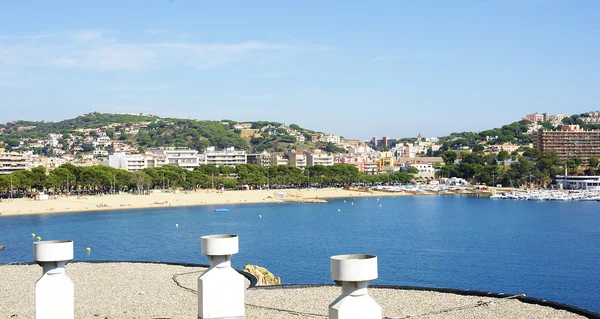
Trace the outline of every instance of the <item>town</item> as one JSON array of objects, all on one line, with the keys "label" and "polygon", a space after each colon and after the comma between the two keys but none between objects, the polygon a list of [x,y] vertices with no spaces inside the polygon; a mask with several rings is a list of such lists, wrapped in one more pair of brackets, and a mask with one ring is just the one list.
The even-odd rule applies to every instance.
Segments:
[{"label": "town", "polygon": [[[201,136],[183,132],[205,129],[189,127],[198,121],[185,122],[175,119],[164,119],[148,114],[130,114],[126,115],[91,113],[73,120],[67,120],[68,125],[53,127],[48,123],[16,121],[0,126],[0,177],[0,189],[17,187],[24,191],[36,183],[17,183],[20,172],[42,167],[47,174],[64,165],[85,167],[104,166],[133,173],[156,168],[171,166],[190,171],[206,166],[222,167],[216,173],[235,183],[235,167],[248,164],[263,167],[282,166],[293,167],[310,174],[307,168],[343,164],[354,166],[358,174],[356,178],[349,178],[344,182],[391,182],[389,175],[396,176],[395,181],[413,180],[420,183],[443,182],[449,179],[455,184],[478,184],[492,186],[558,187],[575,189],[600,190],[600,177],[595,177],[600,149],[600,111],[577,115],[537,113],[525,115],[520,121],[495,129],[476,133],[464,132],[442,137],[422,137],[419,132],[416,137],[402,138],[374,137],[370,140],[347,139],[335,134],[310,131],[294,124],[271,122],[239,122],[232,121],[210,122],[211,130]],[[149,184],[148,188],[164,184],[164,177]],[[194,147],[185,146],[186,139],[195,141]],[[210,187],[215,186],[214,171],[211,175]],[[255,180],[256,184],[267,184],[261,180]],[[228,137],[215,140],[215,135]],[[156,147],[157,140],[164,140]],[[174,126],[182,132],[173,131]],[[319,182],[315,175],[313,183]]]}]

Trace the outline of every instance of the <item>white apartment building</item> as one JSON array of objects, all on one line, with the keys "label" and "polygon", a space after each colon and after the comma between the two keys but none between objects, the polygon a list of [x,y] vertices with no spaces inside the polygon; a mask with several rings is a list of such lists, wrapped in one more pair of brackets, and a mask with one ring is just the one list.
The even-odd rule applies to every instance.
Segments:
[{"label": "white apartment building", "polygon": [[156,166],[160,166],[169,165],[178,166],[185,169],[189,170],[193,170],[194,168],[199,166],[199,162],[198,151],[187,148],[168,147],[164,148],[152,148],[148,150],[148,153],[154,155],[156,158]]},{"label": "white apartment building", "polygon": [[133,172],[141,170],[145,168],[155,167],[156,158],[152,155],[134,154],[120,153],[116,153],[109,156],[109,166],[115,168],[124,169]]},{"label": "white apartment building", "polygon": [[27,157],[23,154],[12,152],[2,152],[0,155],[0,175],[7,174],[20,170],[27,170],[28,161]]},{"label": "white apartment building", "polygon": [[108,156],[109,154],[109,152],[104,150],[94,150],[93,153],[94,156]]},{"label": "white apartment building", "polygon": [[214,147],[208,147],[202,155],[201,160],[203,164],[207,164],[219,166],[234,166],[242,164],[247,164],[247,154],[245,150],[237,150],[233,147],[227,148],[220,151],[216,151]]},{"label": "white apartment building", "polygon": [[330,166],[334,165],[334,159],[332,155],[326,153],[322,153],[316,152],[314,153],[306,152],[307,164],[308,166],[321,165],[326,166]]},{"label": "white apartment building", "polygon": [[408,162],[404,164],[402,170],[407,171],[409,167],[414,167],[418,169],[419,171],[418,175],[422,177],[430,178],[434,178],[435,176],[435,169],[432,164],[433,163],[413,162]]},{"label": "white apartment building", "polygon": [[341,137],[333,134],[326,134],[328,135],[324,135],[319,138],[319,141],[327,143],[340,144],[341,142]]}]

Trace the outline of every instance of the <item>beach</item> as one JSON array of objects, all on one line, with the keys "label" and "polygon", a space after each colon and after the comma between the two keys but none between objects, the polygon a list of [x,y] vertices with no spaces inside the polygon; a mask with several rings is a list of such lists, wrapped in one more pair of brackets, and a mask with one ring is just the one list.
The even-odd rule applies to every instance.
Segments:
[{"label": "beach", "polygon": [[0,217],[20,215],[94,211],[149,208],[190,206],[211,205],[222,205],[260,203],[281,203],[292,202],[315,203],[325,203],[327,199],[340,198],[351,198],[373,196],[405,196],[411,194],[404,192],[388,192],[348,190],[337,188],[325,188],[323,189],[244,190],[228,191],[220,192],[216,190],[203,190],[169,193],[155,193],[147,195],[118,194],[112,195],[78,196],[50,196],[48,200],[37,200],[24,198],[20,199],[5,199],[0,202]]}]

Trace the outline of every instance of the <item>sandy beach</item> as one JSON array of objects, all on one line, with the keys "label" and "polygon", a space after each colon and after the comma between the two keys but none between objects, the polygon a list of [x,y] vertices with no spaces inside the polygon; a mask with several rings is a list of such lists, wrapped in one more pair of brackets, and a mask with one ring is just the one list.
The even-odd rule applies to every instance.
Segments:
[{"label": "sandy beach", "polygon": [[203,190],[174,193],[167,193],[144,195],[134,195],[128,194],[93,196],[65,196],[51,197],[47,200],[21,199],[3,200],[0,204],[0,217],[7,216],[72,212],[130,209],[165,207],[240,204],[248,203],[323,202],[328,199],[337,198],[349,198],[373,196],[405,196],[411,194],[400,192],[396,193],[382,192],[365,192],[332,188],[325,189],[301,189],[267,190],[226,191],[221,193],[215,190]]}]

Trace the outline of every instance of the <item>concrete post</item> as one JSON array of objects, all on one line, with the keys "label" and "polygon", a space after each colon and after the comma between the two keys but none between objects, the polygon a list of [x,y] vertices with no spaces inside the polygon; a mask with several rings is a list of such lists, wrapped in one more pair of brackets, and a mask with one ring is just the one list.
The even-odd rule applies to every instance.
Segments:
[{"label": "concrete post", "polygon": [[377,279],[378,275],[377,264],[377,257],[373,255],[358,255],[344,255],[332,256],[330,260],[331,266],[331,277],[338,285],[342,287],[342,294],[329,307],[329,319],[382,319],[382,309],[368,294],[368,286],[371,281]]},{"label": "concrete post", "polygon": [[73,259],[73,241],[63,240],[61,241],[42,241],[33,243],[34,253],[34,261],[43,267],[43,274],[36,283],[35,290],[35,313],[36,319],[74,319],[74,289],[72,281],[68,278],[65,272],[65,266],[67,262]]},{"label": "concrete post", "polygon": [[245,284],[244,277],[232,268],[230,260],[232,255],[239,252],[238,236],[229,234],[222,234],[218,235],[210,235],[201,237],[201,252],[206,255],[210,261],[210,268],[198,278],[198,319],[224,319],[226,318],[237,319],[245,318],[245,306],[244,302]]}]

